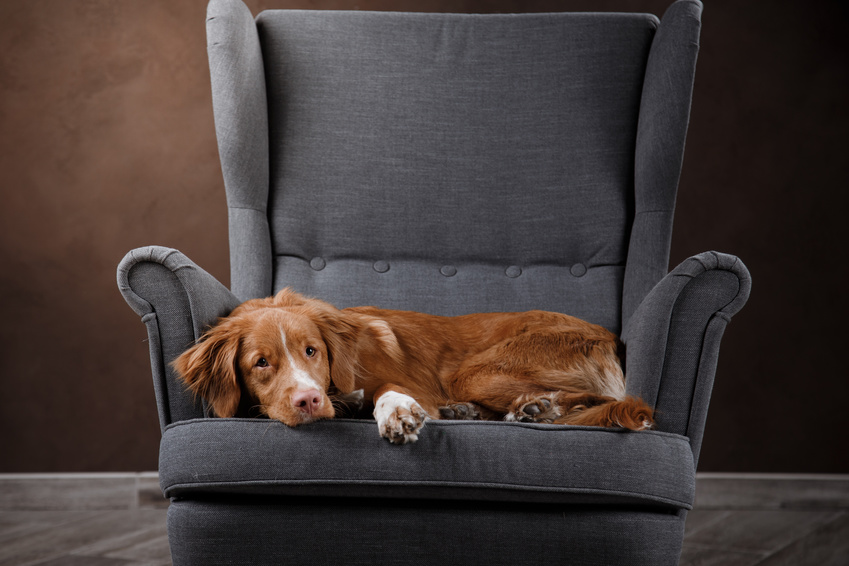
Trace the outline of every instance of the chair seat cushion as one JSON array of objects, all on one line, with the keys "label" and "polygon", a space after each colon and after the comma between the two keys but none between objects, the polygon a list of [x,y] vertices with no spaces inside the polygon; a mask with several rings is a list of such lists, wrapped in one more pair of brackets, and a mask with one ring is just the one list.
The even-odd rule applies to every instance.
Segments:
[{"label": "chair seat cushion", "polygon": [[190,497],[211,494],[265,494],[269,495],[421,498],[581,504],[629,504],[691,509],[695,491],[695,473],[692,454],[687,437],[654,431],[632,432],[617,429],[477,421],[428,421],[416,443],[396,447],[380,437],[374,421],[337,419],[291,428],[276,421],[260,419],[198,419],[171,424],[164,432],[160,450],[160,483],[166,497]]}]

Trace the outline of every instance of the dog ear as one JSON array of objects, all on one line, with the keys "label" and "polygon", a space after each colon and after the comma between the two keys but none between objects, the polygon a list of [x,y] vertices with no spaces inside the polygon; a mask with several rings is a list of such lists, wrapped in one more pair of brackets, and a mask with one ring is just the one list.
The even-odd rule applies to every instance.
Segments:
[{"label": "dog ear", "polygon": [[355,388],[358,362],[357,337],[360,329],[353,319],[331,305],[317,300],[311,300],[308,305],[310,318],[316,323],[328,350],[331,381],[341,393],[346,394],[351,393]]},{"label": "dog ear", "polygon": [[403,352],[396,336],[389,323],[382,319],[374,317],[371,317],[366,326],[372,334],[383,353],[397,363],[402,364],[404,357]]},{"label": "dog ear", "polygon": [[334,331],[329,333],[322,333],[329,352],[330,372],[331,380],[340,392],[347,394],[353,392],[356,386],[356,375],[357,359],[356,344],[352,333],[338,333]]},{"label": "dog ear", "polygon": [[234,320],[227,320],[210,329],[198,343],[191,347],[175,360],[172,365],[181,379],[193,393],[205,399],[218,417],[231,417],[236,414],[241,395],[238,379],[238,362],[239,332]]}]

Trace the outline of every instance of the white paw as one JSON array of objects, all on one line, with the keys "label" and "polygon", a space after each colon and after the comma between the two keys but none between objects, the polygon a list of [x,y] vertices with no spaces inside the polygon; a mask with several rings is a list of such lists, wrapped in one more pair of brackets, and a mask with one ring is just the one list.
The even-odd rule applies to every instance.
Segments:
[{"label": "white paw", "polygon": [[404,444],[414,442],[418,439],[418,433],[429,416],[413,398],[407,395],[391,391],[381,395],[375,406],[374,415],[379,429],[380,435],[395,444]]}]

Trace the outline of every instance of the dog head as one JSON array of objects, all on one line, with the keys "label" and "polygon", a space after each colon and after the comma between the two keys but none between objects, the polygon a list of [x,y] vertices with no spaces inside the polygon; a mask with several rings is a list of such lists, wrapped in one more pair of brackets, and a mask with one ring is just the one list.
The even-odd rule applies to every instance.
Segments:
[{"label": "dog head", "polygon": [[244,397],[264,414],[291,426],[295,426],[334,416],[334,407],[327,394],[331,384],[343,394],[354,390],[355,342],[357,330],[355,323],[341,311],[324,302],[303,297],[289,290],[283,290],[272,298],[247,301],[213,327],[193,346],[176,359],[173,365],[178,374],[191,391],[207,400],[218,417],[234,417]]}]

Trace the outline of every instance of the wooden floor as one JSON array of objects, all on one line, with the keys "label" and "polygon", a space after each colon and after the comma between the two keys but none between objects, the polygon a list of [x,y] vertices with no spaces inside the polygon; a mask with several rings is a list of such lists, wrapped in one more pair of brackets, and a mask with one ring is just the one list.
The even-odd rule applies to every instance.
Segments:
[{"label": "wooden floor", "polygon": [[752,476],[700,474],[697,480],[696,506],[687,516],[684,547],[680,564],[690,566],[849,566],[849,476],[780,476],[770,475]]},{"label": "wooden floor", "polygon": [[[93,474],[89,475],[0,475],[0,566],[116,566],[169,565],[170,561],[165,523],[167,507],[159,492],[155,474]],[[696,507],[688,516],[681,565],[754,566],[842,566],[849,565],[849,476],[767,476],[701,474],[698,479]]]},{"label": "wooden floor", "polygon": [[0,565],[79,566],[116,566],[171,565],[166,528],[167,501],[161,496],[156,473],[142,474],[124,474],[0,475]]}]

